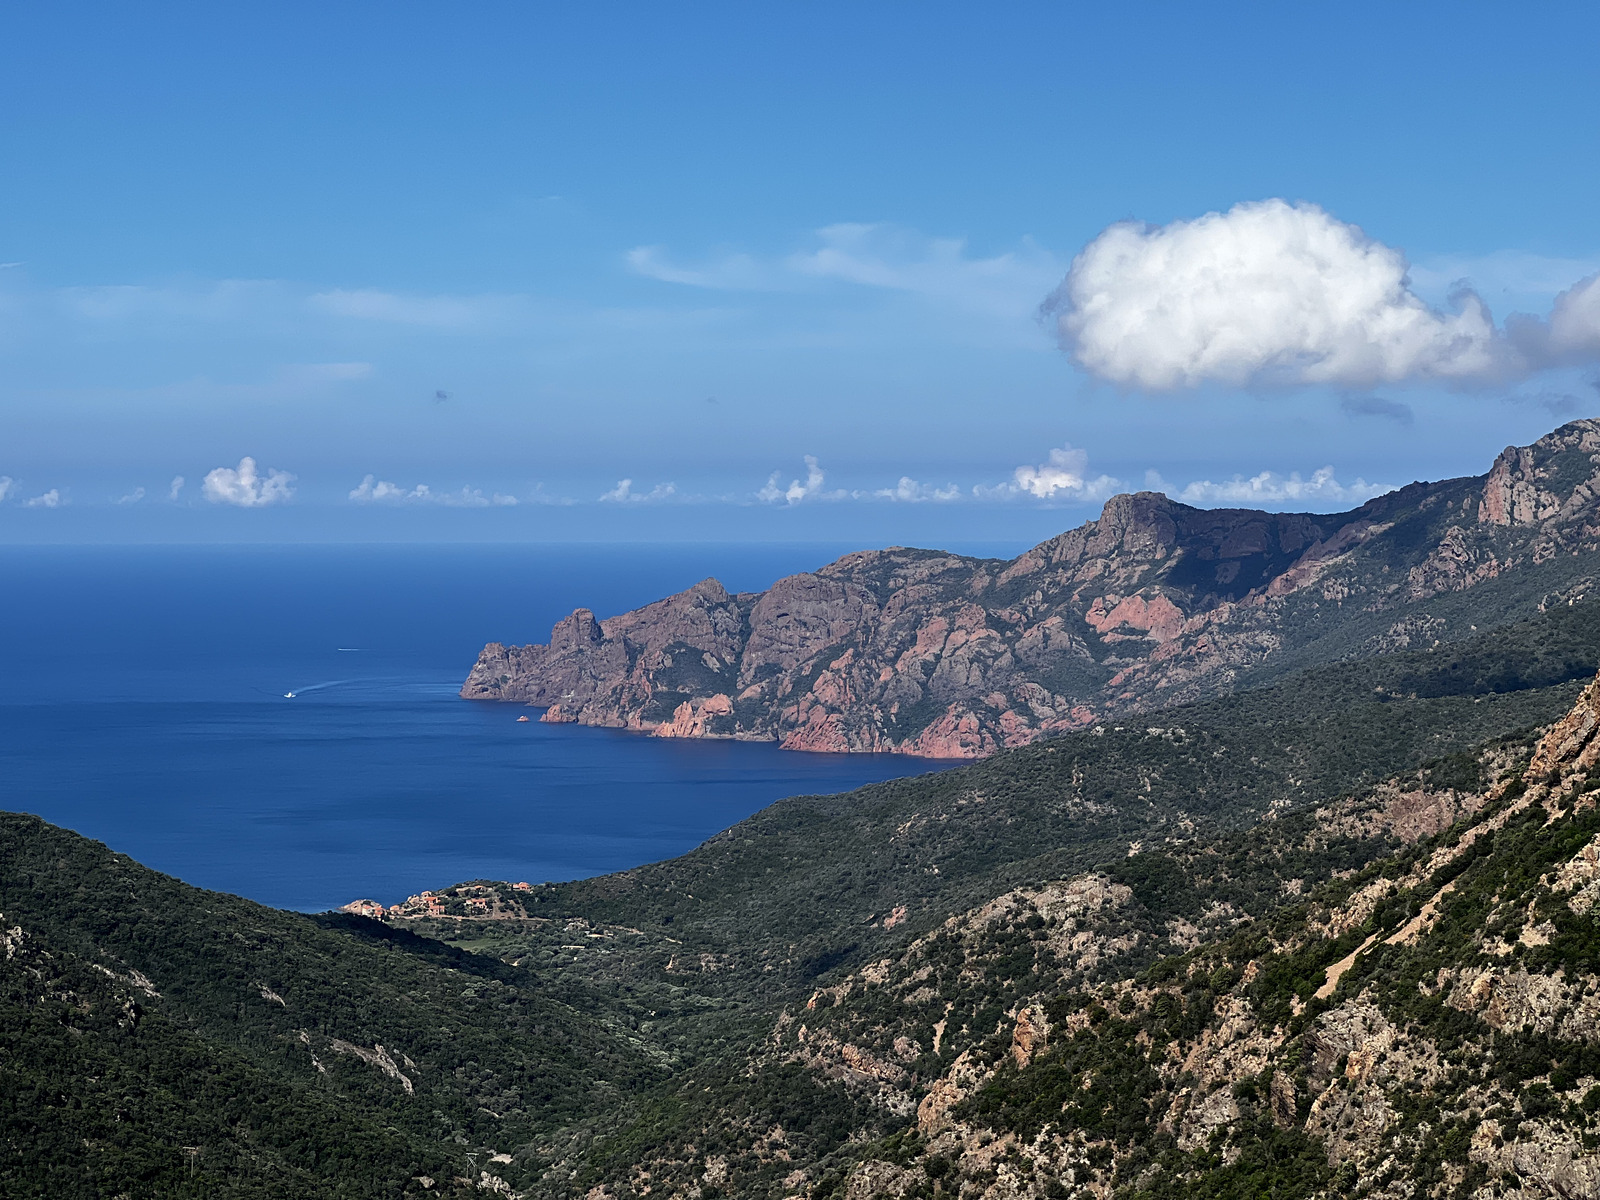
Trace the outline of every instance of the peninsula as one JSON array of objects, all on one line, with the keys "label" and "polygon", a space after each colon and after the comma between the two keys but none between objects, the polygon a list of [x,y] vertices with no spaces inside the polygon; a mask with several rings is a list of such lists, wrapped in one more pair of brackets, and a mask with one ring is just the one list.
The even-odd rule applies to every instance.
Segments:
[{"label": "peninsula", "polygon": [[1600,422],[1580,419],[1526,447],[1506,449],[1485,475],[1409,485],[1348,511],[1329,515],[1194,508],[1150,492],[1112,497],[1099,517],[1007,561],[901,547],[853,553],[817,570],[781,579],[765,592],[731,594],[714,578],[631,612],[601,620],[583,608],[556,624],[546,645],[487,644],[461,690],[463,698],[542,706],[544,720],[631,729],[660,736],[777,740],[785,749],[976,758],[1132,713],[1227,693],[1309,667],[1453,641],[1586,594],[1600,569]]}]

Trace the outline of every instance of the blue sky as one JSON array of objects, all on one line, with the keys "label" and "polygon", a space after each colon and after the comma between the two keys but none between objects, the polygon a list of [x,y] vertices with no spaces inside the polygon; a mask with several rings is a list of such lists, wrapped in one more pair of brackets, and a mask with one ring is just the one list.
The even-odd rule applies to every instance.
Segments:
[{"label": "blue sky", "polygon": [[[67,4],[6,8],[0,30],[0,540],[689,539],[1033,540],[1092,516],[1108,492],[1154,486],[1196,502],[1342,509],[1382,486],[1484,470],[1498,449],[1600,409],[1600,294],[1577,286],[1600,271],[1600,12],[1591,5],[971,5]],[[1465,280],[1487,309],[1450,298]]]}]

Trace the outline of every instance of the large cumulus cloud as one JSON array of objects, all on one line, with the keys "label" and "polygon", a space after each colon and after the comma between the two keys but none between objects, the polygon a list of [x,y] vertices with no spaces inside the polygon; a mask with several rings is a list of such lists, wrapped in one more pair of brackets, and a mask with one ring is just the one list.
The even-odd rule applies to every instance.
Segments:
[{"label": "large cumulus cloud", "polygon": [[1090,373],[1119,385],[1156,391],[1205,384],[1366,386],[1428,380],[1468,385],[1502,382],[1545,367],[1600,358],[1600,276],[1580,283],[1559,298],[1549,320],[1518,316],[1500,331],[1482,300],[1470,290],[1458,291],[1447,310],[1432,307],[1411,289],[1405,255],[1311,204],[1272,199],[1158,227],[1129,222],[1112,225],[1086,246],[1044,308],[1057,319],[1062,346]]}]

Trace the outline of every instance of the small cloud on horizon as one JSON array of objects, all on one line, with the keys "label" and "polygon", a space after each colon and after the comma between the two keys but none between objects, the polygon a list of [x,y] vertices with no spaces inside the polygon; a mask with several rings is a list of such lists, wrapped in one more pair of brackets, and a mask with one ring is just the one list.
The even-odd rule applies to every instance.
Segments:
[{"label": "small cloud on horizon", "polygon": [[826,476],[815,455],[804,455],[803,460],[806,467],[806,480],[793,479],[787,488],[780,487],[781,472],[773,471],[764,486],[756,492],[756,498],[768,504],[783,503],[790,506],[809,500],[841,500],[849,497],[849,493],[842,489],[829,492],[824,490]]},{"label": "small cloud on horizon", "polygon": [[369,473],[363,479],[359,485],[348,493],[348,499],[356,503],[397,502],[429,499],[431,494],[426,484],[419,484],[410,490],[387,481],[377,480],[374,475]]},{"label": "small cloud on horizon", "polygon": [[468,507],[472,508],[493,507],[515,507],[519,502],[515,496],[497,492],[492,492],[486,495],[483,490],[464,485],[459,491],[440,493],[438,502],[448,507]]},{"label": "small cloud on horizon", "polygon": [[115,503],[119,505],[129,505],[138,503],[145,497],[146,491],[142,486],[138,486],[131,491],[118,498]]},{"label": "small cloud on horizon", "polygon": [[895,487],[879,489],[871,493],[873,497],[899,502],[915,503],[926,502],[948,502],[962,499],[962,491],[958,485],[951,483],[942,488],[919,482],[907,476],[902,476]]},{"label": "small cloud on horizon", "polygon": [[[974,485],[969,495],[982,500],[1036,499],[1051,503],[1104,500],[1122,486],[1121,481],[1104,474],[1090,479],[1087,475],[1087,453],[1070,445],[1049,451],[1045,464],[1018,466],[1011,479],[997,485]],[[780,473],[774,470],[763,487],[754,494],[757,500],[767,504],[791,506],[810,501],[836,502],[885,500],[898,503],[949,503],[964,499],[969,494],[954,482],[941,486],[925,483],[903,474],[894,486],[853,489],[826,487],[827,475],[816,456],[807,454],[803,459],[807,471],[804,479],[795,478],[785,487]]]},{"label": "small cloud on horizon", "polygon": [[1308,480],[1295,471],[1284,477],[1272,471],[1263,471],[1249,478],[1239,475],[1217,482],[1202,480],[1192,482],[1180,489],[1167,483],[1155,470],[1146,473],[1146,487],[1184,503],[1197,506],[1234,506],[1257,507],[1287,504],[1330,502],[1357,504],[1394,490],[1393,485],[1369,483],[1359,477],[1348,485],[1340,483],[1332,465],[1317,469]]},{"label": "small cloud on horizon", "polygon": [[1010,481],[991,486],[977,485],[972,492],[981,499],[1006,499],[1026,496],[1045,501],[1090,502],[1107,498],[1125,486],[1121,480],[1105,474],[1090,479],[1087,451],[1068,444],[1050,450],[1043,464],[1017,466]]},{"label": "small cloud on horizon", "polygon": [[[264,476],[259,474],[254,457],[244,456],[236,468],[218,467],[207,473],[202,484],[202,494],[208,502],[248,508],[264,507],[286,502],[293,497],[295,476],[285,471],[269,468]],[[175,480],[174,495],[178,485]]]},{"label": "small cloud on horizon", "polygon": [[634,492],[632,478],[622,478],[614,488],[600,495],[597,500],[602,503],[650,503],[663,501],[676,494],[676,485],[671,482],[657,485],[648,492]]},{"label": "small cloud on horizon", "polygon": [[494,492],[487,495],[480,489],[465,485],[458,491],[436,492],[423,482],[409,488],[379,479],[369,472],[359,485],[348,493],[348,500],[360,504],[386,503],[390,504],[427,503],[453,507],[479,508],[516,506],[518,501],[515,496]]},{"label": "small cloud on horizon", "polygon": [[62,507],[65,502],[58,489],[53,488],[43,494],[30,498],[23,503],[25,508],[45,508],[52,509]]}]

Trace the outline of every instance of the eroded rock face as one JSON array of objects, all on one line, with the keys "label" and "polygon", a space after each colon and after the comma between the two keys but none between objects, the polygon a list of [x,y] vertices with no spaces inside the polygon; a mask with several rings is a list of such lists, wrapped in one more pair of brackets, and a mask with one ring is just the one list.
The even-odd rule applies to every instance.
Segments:
[{"label": "eroded rock face", "polygon": [[1600,760],[1600,738],[1595,737],[1596,730],[1600,728],[1600,679],[1586,688],[1571,711],[1547,733],[1538,746],[1528,768],[1528,776],[1533,779],[1542,778],[1561,768],[1587,769]]},{"label": "eroded rock face", "polygon": [[[847,974],[819,979],[806,1002],[784,1008],[748,1069],[790,1096],[816,1088],[834,1111],[851,1111],[853,1133],[827,1150],[831,1181],[801,1149],[779,1193],[763,1138],[764,1112],[744,1131],[749,1150],[730,1156],[725,1194],[747,1196],[961,1197],[967,1200],[1113,1200],[1116,1196],[1259,1195],[1306,1197],[1588,1197],[1600,1195],[1600,1085],[1593,1050],[1600,1042],[1600,977],[1595,974],[1593,909],[1600,890],[1600,775],[1589,772],[1584,711],[1596,702],[1593,690],[1540,736],[1518,735],[1479,748],[1477,773],[1416,771],[1220,841],[1200,835],[1137,850],[1129,878],[1166,883],[1132,888],[1111,868],[1014,886],[940,922],[902,902],[862,917],[923,930]],[[682,1176],[700,1177],[699,1148],[681,1153]],[[919,813],[897,828],[897,837],[944,814]],[[1217,882],[1241,903],[1198,896]],[[1161,874],[1137,858],[1166,855]],[[1341,936],[1355,952],[1333,963]],[[1347,859],[1353,840],[1371,851]]]},{"label": "eroded rock face", "polygon": [[1546,571],[1556,597],[1581,595],[1600,571],[1600,422],[1577,420],[1529,447],[1507,449],[1486,476],[1411,486],[1340,515],[1278,514],[1236,509],[1197,510],[1151,492],[1112,497],[1100,517],[1005,562],[902,548],[854,553],[818,570],[780,580],[764,593],[730,595],[714,578],[643,608],[601,621],[582,608],[555,626],[547,645],[487,644],[462,689],[461,696],[546,707],[545,719],[653,731],[663,736],[779,740],[786,748],[830,752],[894,752],[945,758],[975,758],[1127,711],[1205,697],[1290,649],[1307,664],[1346,654],[1353,643],[1376,653],[1429,645],[1474,629],[1471,608],[1440,616],[1427,606],[1439,596],[1475,589],[1510,573]]}]

